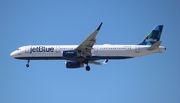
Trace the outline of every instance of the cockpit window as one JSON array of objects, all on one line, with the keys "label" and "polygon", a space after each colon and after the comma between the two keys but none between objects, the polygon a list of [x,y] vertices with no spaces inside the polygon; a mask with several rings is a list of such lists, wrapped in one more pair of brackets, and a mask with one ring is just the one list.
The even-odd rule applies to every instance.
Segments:
[{"label": "cockpit window", "polygon": [[19,50],[20,50],[20,48],[16,49]]}]

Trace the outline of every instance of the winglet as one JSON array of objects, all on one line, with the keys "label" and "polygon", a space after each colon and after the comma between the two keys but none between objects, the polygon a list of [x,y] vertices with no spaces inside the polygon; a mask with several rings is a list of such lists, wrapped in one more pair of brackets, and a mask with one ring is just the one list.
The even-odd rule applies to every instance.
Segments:
[{"label": "winglet", "polygon": [[98,30],[99,31],[103,23],[102,21],[101,23],[96,30]]},{"label": "winglet", "polygon": [[105,59],[103,63],[103,64],[107,64],[108,63],[108,59]]},{"label": "winglet", "polygon": [[148,50],[153,50],[159,48],[160,45],[162,41],[157,41],[157,42],[152,45],[152,46],[147,49]]}]

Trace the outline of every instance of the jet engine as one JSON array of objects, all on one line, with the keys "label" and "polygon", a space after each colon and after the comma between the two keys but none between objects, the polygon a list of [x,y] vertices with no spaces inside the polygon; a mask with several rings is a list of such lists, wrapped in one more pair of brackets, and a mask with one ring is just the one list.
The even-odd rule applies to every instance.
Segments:
[{"label": "jet engine", "polygon": [[84,63],[78,61],[74,61],[70,60],[66,62],[66,68],[77,68],[84,67]]},{"label": "jet engine", "polygon": [[62,52],[62,56],[65,58],[73,58],[78,57],[78,52],[74,50],[67,50]]}]

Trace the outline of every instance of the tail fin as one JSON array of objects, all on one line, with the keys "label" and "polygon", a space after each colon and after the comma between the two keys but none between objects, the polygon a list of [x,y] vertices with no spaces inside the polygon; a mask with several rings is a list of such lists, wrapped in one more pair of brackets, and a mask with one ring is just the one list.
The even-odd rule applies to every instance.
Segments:
[{"label": "tail fin", "polygon": [[161,34],[163,29],[163,25],[158,25],[155,27],[154,28],[149,34],[142,42],[143,43],[138,44],[141,45],[152,45],[158,41],[160,40]]}]

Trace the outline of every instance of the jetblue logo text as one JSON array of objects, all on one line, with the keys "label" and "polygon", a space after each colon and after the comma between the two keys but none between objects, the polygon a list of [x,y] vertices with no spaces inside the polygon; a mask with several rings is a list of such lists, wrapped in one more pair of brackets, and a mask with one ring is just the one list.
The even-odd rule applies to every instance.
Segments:
[{"label": "jetblue logo text", "polygon": [[30,54],[33,52],[54,52],[54,48],[52,47],[39,46],[37,47],[32,47],[30,50]]}]

